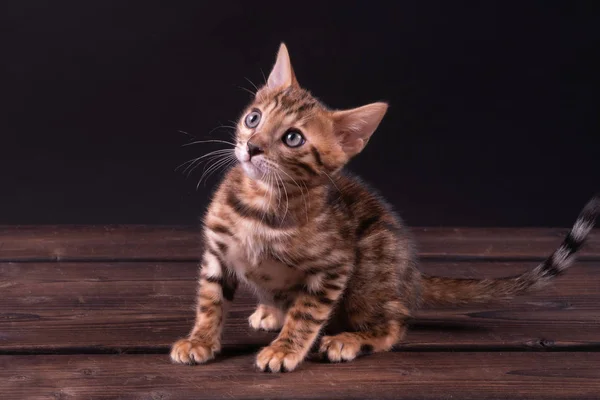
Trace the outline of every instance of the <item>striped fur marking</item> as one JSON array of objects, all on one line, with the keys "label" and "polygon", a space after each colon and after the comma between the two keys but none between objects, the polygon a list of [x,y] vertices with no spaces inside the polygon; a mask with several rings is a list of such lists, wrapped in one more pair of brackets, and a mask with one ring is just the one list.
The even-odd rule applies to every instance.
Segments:
[{"label": "striped fur marking", "polygon": [[[417,253],[411,237],[402,220],[376,190],[343,169],[350,159],[358,155],[369,141],[388,109],[386,102],[378,102],[346,110],[331,110],[300,86],[293,71],[287,48],[282,44],[272,72],[240,117],[235,132],[235,155],[240,163],[229,169],[213,196],[204,220],[205,251],[203,255],[197,297],[195,322],[190,334],[173,345],[170,356],[174,362],[186,364],[207,362],[220,351],[223,322],[239,281],[247,283],[257,295],[260,304],[247,320],[253,329],[279,330],[276,338],[257,354],[255,364],[261,371],[293,371],[302,362],[325,328],[338,327],[336,334],[324,333],[320,340],[320,353],[332,362],[349,361],[365,352],[388,351],[405,336],[407,319],[423,304],[457,305],[507,299],[539,289],[567,270],[583,247],[600,211],[600,197],[596,196],[584,207],[569,233],[544,262],[523,274],[499,279],[456,279],[423,275],[417,268]],[[301,132],[304,139],[295,147],[282,140],[291,129]],[[259,110],[261,116],[257,123],[248,123],[247,117],[252,110]],[[247,152],[250,141],[262,150],[253,154]]]}]

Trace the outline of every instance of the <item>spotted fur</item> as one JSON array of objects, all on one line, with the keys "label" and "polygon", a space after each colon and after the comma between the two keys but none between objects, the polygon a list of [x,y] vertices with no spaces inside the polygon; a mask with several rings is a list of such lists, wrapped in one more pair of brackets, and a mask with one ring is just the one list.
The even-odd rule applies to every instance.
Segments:
[{"label": "spotted fur", "polygon": [[[344,171],[346,163],[362,150],[379,124],[387,109],[386,103],[375,103],[350,110],[331,110],[297,84],[286,47],[282,45],[267,84],[257,92],[255,98],[240,118],[237,128],[235,153],[240,163],[228,171],[218,188],[204,218],[205,248],[201,264],[195,324],[189,336],[173,344],[171,355],[172,361],[182,363],[202,363],[214,357],[220,349],[221,332],[226,311],[240,282],[249,285],[257,295],[259,306],[249,318],[251,328],[279,331],[277,338],[257,354],[256,365],[261,370],[274,372],[295,370],[316,343],[319,352],[333,362],[352,360],[361,353],[388,351],[404,337],[407,321],[421,303],[458,304],[512,297],[543,286],[552,278],[563,273],[573,261],[575,253],[583,244],[600,210],[600,197],[596,196],[583,210],[574,227],[559,248],[540,267],[519,276],[493,280],[453,279],[423,275],[417,268],[416,254],[409,231],[387,203],[360,179]],[[299,147],[285,145],[285,136],[291,132],[300,133],[305,140]]]}]

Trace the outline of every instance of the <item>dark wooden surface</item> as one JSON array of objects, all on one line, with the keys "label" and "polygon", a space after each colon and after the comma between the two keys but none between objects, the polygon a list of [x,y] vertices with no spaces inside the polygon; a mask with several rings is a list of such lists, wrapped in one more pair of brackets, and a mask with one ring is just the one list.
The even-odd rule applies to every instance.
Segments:
[{"label": "dark wooden surface", "polygon": [[432,399],[598,399],[600,388],[600,353],[548,353],[502,352],[492,353],[470,352],[397,352],[374,355],[343,364],[328,364],[310,360],[294,373],[273,375],[258,372],[252,367],[253,355],[247,353],[226,353],[218,360],[202,366],[190,367],[171,365],[165,355],[112,355],[6,356],[0,357],[0,386],[3,394],[9,393],[9,398],[30,399],[103,399],[107,398],[164,399],[203,399],[208,398],[231,399]]},{"label": "dark wooden surface", "polygon": [[[503,303],[455,308],[424,309],[416,315],[405,342],[393,352],[363,357],[350,363],[331,365],[312,358],[293,373],[276,375],[260,373],[252,367],[254,353],[273,338],[275,334],[251,332],[246,321],[256,301],[243,289],[236,299],[225,328],[223,355],[207,365],[191,367],[171,365],[167,355],[170,344],[191,328],[200,242],[198,232],[189,227],[112,226],[108,227],[26,227],[0,227],[0,399],[77,399],[100,398],[175,399],[222,398],[316,398],[495,399],[499,398],[564,399],[600,398],[600,235],[597,229],[581,253],[581,261],[546,291]],[[461,277],[497,277],[518,273],[532,268],[561,242],[565,229],[418,229],[414,229],[423,261],[422,269],[431,274]]]},{"label": "dark wooden surface", "polygon": [[[166,352],[174,337],[185,335],[193,323],[197,268],[195,263],[128,262],[112,263],[64,263],[0,263],[0,285],[2,289],[0,353],[61,350],[70,351],[84,347],[113,352],[150,349]],[[598,262],[586,261],[580,263],[548,290],[504,304],[442,309],[424,309],[418,313],[404,347],[422,350],[433,348],[537,348],[543,340],[547,347],[579,346],[583,348],[600,345],[600,266]],[[428,273],[451,276],[492,277],[521,272],[536,265],[531,262],[426,262],[421,267]],[[246,320],[256,302],[248,291],[242,290],[236,298],[227,322],[225,341],[227,345],[242,346],[249,343],[265,343],[271,334],[249,332]]]},{"label": "dark wooden surface", "polygon": [[[201,245],[199,227],[145,226],[0,226],[0,261],[96,261],[135,260],[192,261],[197,260]],[[418,244],[420,255],[426,258],[434,258],[441,257],[453,259],[467,258],[484,259],[523,259],[540,260],[552,251],[568,231],[568,229],[504,228],[413,228],[412,232]],[[581,255],[582,259],[600,260],[600,230],[594,230],[585,251]]]}]

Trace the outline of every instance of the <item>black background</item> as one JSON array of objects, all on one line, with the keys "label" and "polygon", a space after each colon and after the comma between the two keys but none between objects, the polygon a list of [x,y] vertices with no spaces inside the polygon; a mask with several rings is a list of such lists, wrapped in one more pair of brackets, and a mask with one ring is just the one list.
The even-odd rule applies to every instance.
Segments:
[{"label": "black background", "polygon": [[593,2],[508,1],[462,2],[351,2],[151,1],[17,1],[2,1],[1,17],[0,106],[0,224],[78,223],[194,223],[203,212],[218,175],[196,190],[200,170],[189,178],[174,169],[183,162],[215,147],[201,146],[180,147],[191,139],[179,129],[199,138],[226,138],[228,130],[210,130],[237,117],[250,96],[237,86],[252,87],[245,78],[260,84],[272,65],[280,42],[287,42],[299,82],[332,108],[348,108],[379,100],[390,101],[390,111],[364,152],[349,166],[384,194],[410,225],[511,226],[569,226],[585,202],[600,186],[600,149],[598,125],[598,93],[592,82],[598,73],[598,11]]}]

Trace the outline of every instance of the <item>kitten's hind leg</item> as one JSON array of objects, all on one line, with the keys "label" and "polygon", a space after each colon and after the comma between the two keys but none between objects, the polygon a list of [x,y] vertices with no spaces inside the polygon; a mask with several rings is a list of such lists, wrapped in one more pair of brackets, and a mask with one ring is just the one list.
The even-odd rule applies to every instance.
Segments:
[{"label": "kitten's hind leg", "polygon": [[332,362],[350,361],[357,357],[361,352],[365,353],[389,351],[397,343],[403,338],[406,328],[403,321],[391,320],[364,330],[355,332],[345,332],[331,336],[324,336],[321,340],[319,352]]},{"label": "kitten's hind leg", "polygon": [[259,304],[254,313],[248,319],[250,327],[256,330],[273,331],[277,331],[281,329],[284,321],[284,313],[276,307],[263,304]]}]

